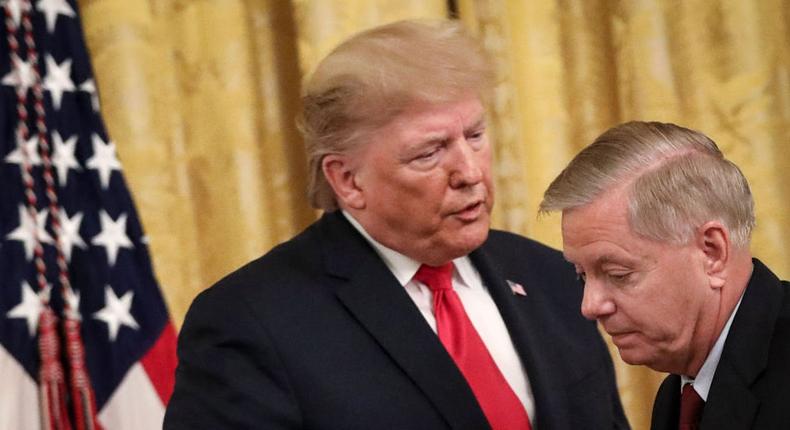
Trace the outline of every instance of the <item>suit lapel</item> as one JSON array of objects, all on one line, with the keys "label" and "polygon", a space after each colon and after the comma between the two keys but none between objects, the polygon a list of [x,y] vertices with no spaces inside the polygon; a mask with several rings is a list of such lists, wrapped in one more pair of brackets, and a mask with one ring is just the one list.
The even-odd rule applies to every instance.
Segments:
[{"label": "suit lapel", "polygon": [[551,337],[552,330],[546,329],[553,324],[563,324],[554,320],[558,317],[546,311],[551,306],[545,306],[539,289],[530,289],[529,284],[523,285],[528,296],[515,295],[509,285],[503,271],[486,252],[484,246],[470,254],[471,258],[495,302],[508,329],[512,341],[526,371],[535,401],[537,428],[570,428],[567,413],[569,407],[564,402],[565,396],[556,395],[556,391],[566,389],[562,372],[579,366],[567,366],[564,371],[558,367],[564,359],[573,356],[562,344],[562,340]]},{"label": "suit lapel", "polygon": [[751,386],[766,368],[770,345],[776,320],[782,304],[782,293],[779,280],[759,260],[754,259],[754,270],[726,340],[719,364],[716,370],[704,411],[701,425],[702,429],[709,428],[750,429],[759,407],[759,401],[750,390]]},{"label": "suit lapel", "polygon": [[727,363],[720,362],[715,374],[713,384],[707,400],[700,425],[701,429],[716,429],[725,428],[734,430],[739,429],[745,430],[753,428],[752,424],[759,407],[759,401],[749,389],[750,383],[746,383],[736,368]]},{"label": "suit lapel", "polygon": [[680,376],[676,375],[669,375],[664,380],[658,390],[653,407],[651,422],[651,430],[677,430],[679,419],[680,391]]},{"label": "suit lapel", "polygon": [[489,428],[484,416],[464,378],[406,292],[365,239],[338,213],[325,215],[322,224],[324,256],[328,273],[339,280],[336,295],[343,304],[393,360],[421,390],[443,416],[452,429],[484,429]]}]

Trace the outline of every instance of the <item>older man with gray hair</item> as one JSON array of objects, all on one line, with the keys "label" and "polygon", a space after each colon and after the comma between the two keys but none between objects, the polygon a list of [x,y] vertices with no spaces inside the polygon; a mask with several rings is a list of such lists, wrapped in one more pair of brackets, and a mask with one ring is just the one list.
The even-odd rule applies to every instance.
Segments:
[{"label": "older man with gray hair", "polygon": [[737,166],[725,158],[714,142],[702,133],[672,124],[652,122],[629,122],[608,130],[577,155],[546,190],[540,211],[561,211],[564,257],[574,264],[584,289],[581,311],[586,318],[598,320],[612,339],[624,361],[671,373],[661,386],[654,403],[652,429],[790,429],[790,284],[779,280],[764,264],[751,256],[749,246],[754,220],[754,204],[747,181]]}]

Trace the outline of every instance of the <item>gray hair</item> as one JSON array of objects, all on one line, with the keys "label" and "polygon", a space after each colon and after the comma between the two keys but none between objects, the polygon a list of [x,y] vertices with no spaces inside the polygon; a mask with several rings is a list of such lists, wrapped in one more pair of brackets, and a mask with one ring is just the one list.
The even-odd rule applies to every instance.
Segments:
[{"label": "gray hair", "polygon": [[438,103],[455,101],[469,95],[477,95],[483,102],[488,98],[493,86],[493,71],[483,49],[464,29],[460,21],[409,20],[383,25],[357,34],[340,45],[319,63],[303,90],[303,108],[298,122],[306,144],[310,174],[308,196],[313,207],[330,211],[338,208],[336,198],[322,171],[322,160],[327,154],[348,152],[361,144],[368,133],[384,125],[411,103],[418,102]]},{"label": "gray hair", "polygon": [[548,187],[540,206],[540,212],[562,211],[589,204],[603,193],[620,184],[628,184],[629,206],[628,210],[629,224],[635,233],[659,241],[686,243],[692,236],[696,228],[708,221],[719,220],[729,231],[735,247],[747,247],[755,222],[753,198],[747,181],[740,169],[725,157],[713,141],[700,132],[668,123],[633,121],[611,128],[580,152]]}]

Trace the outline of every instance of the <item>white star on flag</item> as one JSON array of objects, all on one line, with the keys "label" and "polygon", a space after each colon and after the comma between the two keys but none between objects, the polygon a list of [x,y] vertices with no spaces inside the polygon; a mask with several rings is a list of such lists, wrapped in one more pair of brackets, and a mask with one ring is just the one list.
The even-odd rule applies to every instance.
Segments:
[{"label": "white star on flag", "polygon": [[36,332],[40,315],[44,308],[43,301],[49,301],[51,286],[47,285],[44,290],[37,294],[32,289],[26,281],[22,281],[21,287],[22,289],[22,298],[20,303],[9,311],[6,315],[9,318],[22,318],[26,319],[30,337],[33,337]]},{"label": "white star on flag", "polygon": [[102,231],[91,240],[92,245],[105,246],[110,268],[115,264],[119,248],[123,248],[132,249],[134,246],[126,234],[126,229],[127,213],[122,213],[115,222],[104,210],[100,210],[99,214]]},{"label": "white star on flag", "polygon": [[109,339],[114,342],[116,340],[119,329],[121,325],[125,325],[136,330],[140,327],[130,312],[131,305],[134,294],[131,290],[126,292],[120,299],[110,286],[106,284],[105,289],[105,307],[93,314],[93,318],[103,321],[108,325]]},{"label": "white star on flag", "polygon": [[75,12],[65,0],[40,0],[35,7],[44,14],[46,20],[48,33],[54,33],[57,17],[60,14],[70,17],[75,17]]},{"label": "white star on flag", "polygon": [[71,59],[66,59],[59,66],[51,55],[46,55],[46,61],[47,75],[44,81],[44,88],[50,91],[53,103],[56,110],[60,110],[62,99],[63,91],[75,91],[75,86],[70,76],[72,61]]},{"label": "white star on flag", "polygon": [[32,259],[36,242],[36,234],[38,239],[41,243],[53,244],[53,240],[45,229],[48,210],[45,209],[36,214],[35,221],[24,204],[19,204],[18,209],[20,223],[18,227],[6,236],[7,239],[19,241],[24,244],[26,258],[29,262]]},{"label": "white star on flag", "polygon": [[17,147],[4,158],[6,162],[19,165],[20,169],[23,168],[25,157],[26,155],[31,166],[37,166],[42,164],[38,149],[38,138],[34,136],[25,141],[21,141],[19,137],[19,133],[16,133],[17,137]]},{"label": "white star on flag", "polygon": [[68,138],[65,142],[57,131],[53,131],[52,136],[54,147],[54,151],[52,157],[52,163],[56,168],[60,185],[64,187],[67,185],[68,173],[68,169],[82,170],[75,156],[75,150],[78,136],[74,135]]},{"label": "white star on flag", "polygon": [[32,64],[21,60],[18,56],[12,54],[12,64],[13,66],[10,72],[5,75],[2,80],[2,84],[14,87],[19,92],[26,93],[29,88],[33,86],[36,80]]},{"label": "white star on flag", "polygon": [[105,143],[98,134],[94,133],[92,137],[93,156],[86,161],[86,166],[90,169],[96,170],[98,172],[102,188],[106,190],[109,186],[110,177],[113,170],[121,171],[121,165],[115,154],[115,144],[111,141]]},{"label": "white star on flag", "polygon": [[62,251],[67,262],[71,262],[71,256],[72,250],[75,245],[82,249],[86,249],[87,246],[79,234],[79,230],[83,217],[83,213],[81,212],[76,213],[73,217],[69,218],[65,208],[60,207],[59,216],[61,231],[59,239]]},{"label": "white star on flag", "polygon": [[91,99],[92,106],[94,111],[97,112],[99,111],[99,99],[95,84],[93,79],[87,79],[79,86],[79,90],[86,92],[90,95]]}]

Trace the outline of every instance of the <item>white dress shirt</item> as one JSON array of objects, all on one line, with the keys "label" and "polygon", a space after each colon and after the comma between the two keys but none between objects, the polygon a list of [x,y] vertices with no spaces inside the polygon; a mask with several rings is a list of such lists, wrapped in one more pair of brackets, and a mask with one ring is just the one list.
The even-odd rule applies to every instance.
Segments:
[{"label": "white dress shirt", "polygon": [[[523,367],[499,311],[483,283],[479,273],[472,264],[467,255],[453,260],[454,268],[452,284],[462,303],[468,316],[500,371],[526,410],[534,427],[535,421],[535,402],[526,372]],[[436,332],[436,324],[433,308],[431,290],[425,285],[413,279],[421,263],[385,246],[373,239],[349,213],[342,211],[345,216],[373,247],[399,282],[405,289],[433,331]]]},{"label": "white dress shirt", "polygon": [[699,395],[703,401],[707,401],[707,399],[715,372],[721,357],[723,347],[731,327],[732,323],[740,305],[743,297],[742,295],[732,312],[728,320],[713,346],[695,379],[685,375],[681,375],[681,390],[686,383],[690,383],[694,389]]}]

